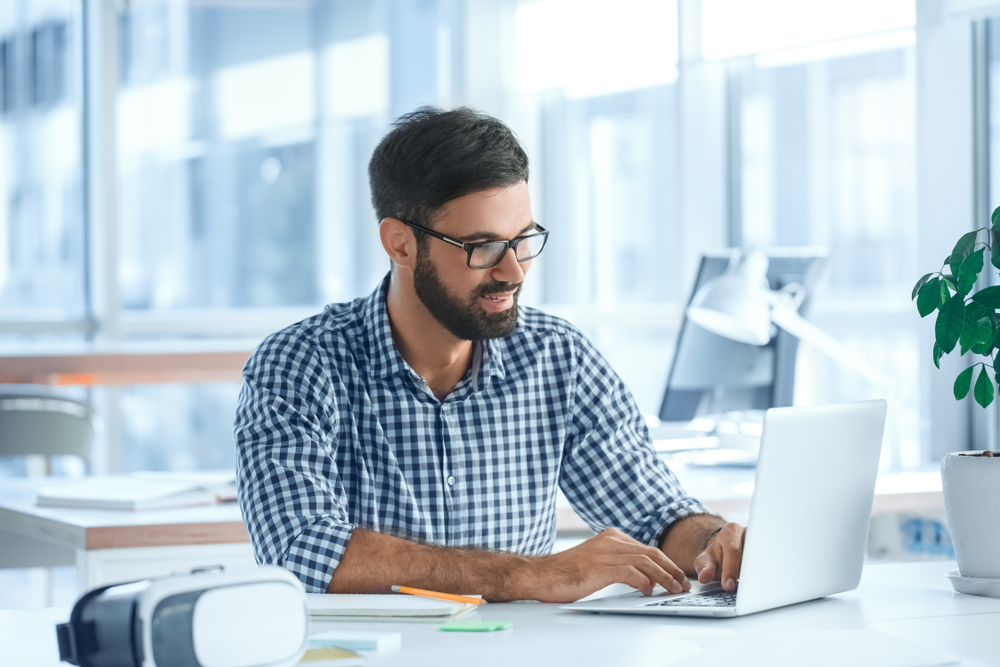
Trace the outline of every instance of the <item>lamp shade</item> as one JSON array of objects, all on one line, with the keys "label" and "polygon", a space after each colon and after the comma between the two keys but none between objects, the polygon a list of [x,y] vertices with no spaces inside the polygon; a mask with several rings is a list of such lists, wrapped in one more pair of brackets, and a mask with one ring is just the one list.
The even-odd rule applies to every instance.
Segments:
[{"label": "lamp shade", "polygon": [[771,323],[770,308],[770,289],[766,276],[769,264],[768,257],[759,251],[751,251],[743,256],[736,267],[705,283],[697,292],[687,310],[687,317],[696,324],[709,331],[736,341],[756,345],[766,345],[770,340]]}]

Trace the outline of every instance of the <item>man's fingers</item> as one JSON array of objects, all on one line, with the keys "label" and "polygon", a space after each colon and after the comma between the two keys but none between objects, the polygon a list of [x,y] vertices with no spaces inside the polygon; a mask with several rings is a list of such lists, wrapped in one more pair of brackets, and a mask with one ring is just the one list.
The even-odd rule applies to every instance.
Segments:
[{"label": "man's fingers", "polygon": [[739,527],[734,524],[729,524],[719,535],[717,540],[722,550],[722,568],[721,579],[723,586],[726,590],[734,590],[739,577],[742,557],[742,547],[744,530],[727,530],[730,526]]},{"label": "man's fingers", "polygon": [[698,581],[703,584],[707,583],[713,580],[716,573],[717,563],[708,549],[697,556],[694,562],[695,569],[698,574]]},{"label": "man's fingers", "polygon": [[647,576],[634,566],[626,565],[619,568],[616,580],[618,582],[626,584],[641,591],[645,595],[650,595],[654,586],[654,582],[650,580]]},{"label": "man's fingers", "polygon": [[[628,560],[630,564],[641,569],[654,583],[658,583],[666,589],[672,592],[681,592],[690,590],[690,584],[684,571],[665,555],[660,549],[643,544],[615,529],[607,529],[599,535],[613,551],[622,554],[637,555],[645,561]],[[664,579],[663,572],[669,577]],[[676,582],[676,587],[670,584]]]},{"label": "man's fingers", "polygon": [[673,593],[679,593],[683,592],[683,585],[671,573],[667,572],[649,557],[642,555],[630,556],[628,561],[632,567],[636,568],[646,576],[651,583],[658,583],[665,589]]},{"label": "man's fingers", "polygon": [[680,584],[682,591],[690,590],[690,583],[684,571],[669,558],[659,549],[652,547],[647,547],[647,552],[650,558],[663,570]]}]

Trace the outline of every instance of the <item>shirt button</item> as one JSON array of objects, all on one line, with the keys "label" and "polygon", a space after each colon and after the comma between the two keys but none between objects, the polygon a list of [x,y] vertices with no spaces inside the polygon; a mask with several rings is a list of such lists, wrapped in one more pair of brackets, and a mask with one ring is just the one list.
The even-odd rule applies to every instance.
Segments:
[{"label": "shirt button", "polygon": [[454,476],[450,475],[447,479],[447,483],[450,485],[454,485],[456,481],[456,479]]}]

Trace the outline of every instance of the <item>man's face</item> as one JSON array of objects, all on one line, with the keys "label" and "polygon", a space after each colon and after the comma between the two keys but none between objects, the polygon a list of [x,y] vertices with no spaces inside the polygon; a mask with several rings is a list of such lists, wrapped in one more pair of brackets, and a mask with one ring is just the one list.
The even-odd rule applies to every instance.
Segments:
[{"label": "man's face", "polygon": [[[522,282],[531,262],[518,262],[509,249],[499,264],[487,269],[468,268],[466,251],[433,237],[427,237],[418,254],[413,276],[415,291],[423,304],[434,318],[457,338],[464,340],[479,340],[502,337],[511,333],[517,324],[517,299]],[[523,182],[513,186],[473,193],[448,202],[440,211],[431,227],[436,231],[463,242],[470,242],[511,239],[529,232],[533,227],[527,184]]]}]

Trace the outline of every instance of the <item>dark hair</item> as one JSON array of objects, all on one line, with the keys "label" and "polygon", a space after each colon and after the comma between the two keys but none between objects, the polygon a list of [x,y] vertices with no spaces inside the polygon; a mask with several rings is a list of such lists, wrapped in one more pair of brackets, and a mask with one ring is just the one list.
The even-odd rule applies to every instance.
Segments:
[{"label": "dark hair", "polygon": [[[434,216],[447,202],[471,193],[502,187],[509,187],[529,179],[528,158],[513,132],[500,120],[468,107],[460,107],[446,111],[434,107],[424,106],[397,119],[392,130],[384,137],[374,151],[368,167],[372,202],[378,221],[389,216],[431,227]],[[418,241],[426,235],[417,234]]]}]

